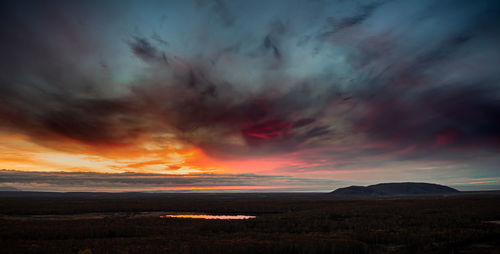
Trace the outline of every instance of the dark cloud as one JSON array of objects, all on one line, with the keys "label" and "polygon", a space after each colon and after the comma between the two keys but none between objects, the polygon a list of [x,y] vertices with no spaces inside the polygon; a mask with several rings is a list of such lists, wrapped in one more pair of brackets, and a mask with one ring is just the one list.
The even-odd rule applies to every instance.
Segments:
[{"label": "dark cloud", "polygon": [[279,47],[280,47],[280,42],[286,34],[287,30],[286,26],[280,21],[273,21],[270,26],[269,33],[265,36],[263,41],[263,45],[266,50],[271,52],[274,57],[278,60],[281,60],[282,56],[282,53]]},{"label": "dark cloud", "polygon": [[51,134],[55,134],[96,145],[101,144],[130,144],[133,139],[145,131],[131,113],[131,106],[124,102],[108,100],[98,100],[92,99],[88,100],[76,99],[70,102],[66,102],[62,108],[46,112],[39,117],[40,124],[39,128],[46,131]]},{"label": "dark cloud", "polygon": [[224,0],[213,0],[213,9],[216,14],[217,14],[221,21],[224,26],[232,26],[234,22],[235,19],[233,15],[229,10]]},{"label": "dark cloud", "polygon": [[[175,138],[202,148],[211,155],[266,155],[319,147],[333,147],[360,143],[388,142],[389,148],[359,149],[363,156],[394,152],[415,145],[413,153],[425,150],[435,153],[458,147],[477,147],[496,152],[500,133],[499,74],[495,67],[499,65],[498,4],[492,1],[481,3],[444,1],[440,4],[408,2],[370,2],[360,5],[348,4],[345,12],[338,16],[328,12],[333,7],[326,4],[316,17],[279,8],[269,16],[237,9],[223,1],[210,2],[210,10],[193,8],[177,17],[164,20],[165,25],[171,24],[169,37],[148,23],[140,27],[153,37],[133,36],[110,39],[115,36],[113,24],[86,28],[72,18],[77,9],[61,6],[67,13],[38,6],[10,5],[5,8],[13,13],[2,18],[1,33],[0,108],[1,128],[26,134],[36,140],[67,138],[91,145],[132,145],[142,135],[169,133]],[[213,14],[224,26],[197,19]],[[109,68],[101,68],[103,57]],[[118,17],[130,22],[132,18]],[[137,61],[124,57],[132,55]]]},{"label": "dark cloud", "polygon": [[161,44],[165,46],[169,46],[169,45],[168,41],[165,40],[161,38],[161,36],[156,33],[153,33],[152,37],[151,38]]},{"label": "dark cloud", "polygon": [[270,35],[267,35],[264,39],[264,40],[263,44],[266,49],[271,50],[272,53],[277,60],[281,59],[281,54],[279,49],[278,48],[277,42],[273,39],[272,39]]},{"label": "dark cloud", "polygon": [[326,23],[328,30],[321,34],[318,38],[328,38],[332,35],[342,30],[351,28],[359,25],[372,15],[377,8],[385,3],[385,1],[381,1],[377,2],[376,1],[365,5],[358,6],[356,13],[345,17],[338,18],[334,17],[330,17],[326,18]]},{"label": "dark cloud", "polygon": [[[132,51],[136,56],[140,58],[146,62],[157,62],[165,64],[168,64],[168,61],[165,52],[162,52],[157,49],[145,38],[135,36],[132,41],[128,43]],[[166,43],[160,39],[156,36],[153,36],[153,40],[154,39],[162,43]]]}]

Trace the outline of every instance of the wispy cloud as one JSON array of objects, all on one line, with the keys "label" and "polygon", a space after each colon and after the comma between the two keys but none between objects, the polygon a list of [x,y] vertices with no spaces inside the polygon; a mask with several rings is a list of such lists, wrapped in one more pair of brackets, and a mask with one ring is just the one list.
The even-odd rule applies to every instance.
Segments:
[{"label": "wispy cloud", "polygon": [[324,191],[329,190],[340,184],[345,182],[326,179],[314,178],[301,178],[279,175],[233,174],[201,174],[179,175],[170,175],[135,173],[115,173],[73,172],[39,172],[0,170],[0,186],[12,186],[22,190],[43,191],[164,191],[216,191],[220,190],[231,191],[316,191]]}]

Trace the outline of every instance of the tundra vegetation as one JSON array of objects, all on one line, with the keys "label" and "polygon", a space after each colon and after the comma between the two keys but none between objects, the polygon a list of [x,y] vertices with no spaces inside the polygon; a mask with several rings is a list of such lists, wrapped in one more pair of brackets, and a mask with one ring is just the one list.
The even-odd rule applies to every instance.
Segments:
[{"label": "tundra vegetation", "polygon": [[[500,193],[466,194],[443,196],[417,196],[378,198],[339,199],[324,193],[294,194],[162,194],[128,193],[117,194],[101,193],[38,193],[4,192],[0,194],[0,253],[288,253],[494,253],[500,252],[500,225],[494,222],[500,220]],[[210,214],[249,214],[257,217],[249,220],[214,220],[163,218],[157,216],[165,212],[186,212]],[[151,216],[139,216],[148,211]],[[94,216],[82,216],[89,213]]]}]

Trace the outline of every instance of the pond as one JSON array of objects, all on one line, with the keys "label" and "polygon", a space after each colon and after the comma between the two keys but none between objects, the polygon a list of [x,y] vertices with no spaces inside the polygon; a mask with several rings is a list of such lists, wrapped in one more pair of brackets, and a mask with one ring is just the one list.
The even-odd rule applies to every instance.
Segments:
[{"label": "pond", "polygon": [[251,219],[256,218],[256,216],[242,215],[218,215],[198,214],[174,214],[172,215],[164,215],[159,217],[164,218],[172,218],[193,219],[206,219],[211,220],[215,219],[222,220],[240,220]]},{"label": "pond", "polygon": [[256,218],[256,216],[244,215],[217,215],[201,214],[179,213],[171,212],[167,211],[153,212],[146,211],[144,212],[121,212],[99,213],[91,213],[69,214],[56,214],[34,215],[20,215],[16,216],[0,214],[0,219],[13,220],[84,220],[93,219],[116,218],[120,218],[135,219],[147,217],[174,218],[203,219],[236,220],[240,220],[251,219]]}]

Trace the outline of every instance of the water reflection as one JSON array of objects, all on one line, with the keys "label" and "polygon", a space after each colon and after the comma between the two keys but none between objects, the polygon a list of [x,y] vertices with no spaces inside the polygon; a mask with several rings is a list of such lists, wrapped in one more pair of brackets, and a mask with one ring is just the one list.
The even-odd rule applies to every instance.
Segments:
[{"label": "water reflection", "polygon": [[200,219],[211,219],[230,220],[234,220],[251,219],[256,218],[256,216],[242,215],[217,215],[197,214],[176,214],[174,215],[169,215],[159,216],[162,218],[179,218]]}]

